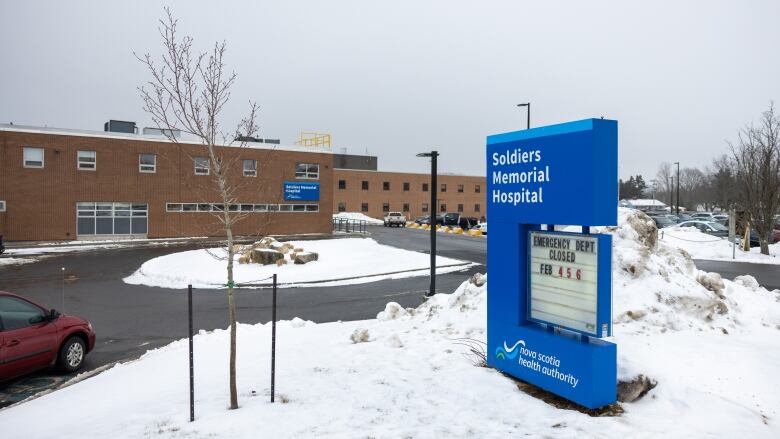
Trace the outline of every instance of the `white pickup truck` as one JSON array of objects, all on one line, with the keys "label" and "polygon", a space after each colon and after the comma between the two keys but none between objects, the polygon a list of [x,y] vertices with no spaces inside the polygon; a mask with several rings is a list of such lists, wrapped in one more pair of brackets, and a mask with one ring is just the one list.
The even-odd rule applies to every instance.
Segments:
[{"label": "white pickup truck", "polygon": [[406,217],[400,212],[388,212],[384,218],[384,226],[389,227],[394,226],[405,227],[406,223]]}]

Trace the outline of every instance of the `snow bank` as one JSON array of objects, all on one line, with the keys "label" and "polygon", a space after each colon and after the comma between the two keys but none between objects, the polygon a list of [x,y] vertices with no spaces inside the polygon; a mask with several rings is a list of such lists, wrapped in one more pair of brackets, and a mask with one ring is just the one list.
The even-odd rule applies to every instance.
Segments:
[{"label": "snow bank", "polygon": [[334,219],[341,219],[362,221],[366,221],[367,224],[374,225],[383,225],[384,221],[383,220],[370,217],[359,212],[341,212],[336,214],[332,214]]},{"label": "snow bank", "polygon": [[693,259],[720,260],[732,260],[733,254],[736,261],[743,262],[774,264],[780,264],[780,243],[770,245],[770,255],[762,255],[758,247],[751,248],[749,252],[743,252],[738,244],[735,251],[731,242],[724,238],[720,238],[703,233],[692,227],[670,227],[662,229],[659,233],[659,239],[669,246],[685,250]]},{"label": "snow bank", "polygon": [[[276,272],[278,281],[283,286],[298,286],[309,283],[313,286],[329,286],[364,283],[391,278],[400,278],[426,275],[430,262],[429,255],[379,244],[372,239],[349,238],[305,241],[292,241],[293,246],[319,253],[319,260],[303,264],[274,265],[234,264],[234,278],[236,283],[268,282],[267,278]],[[155,258],[146,262],[135,272],[123,280],[127,283],[178,289],[186,288],[189,283],[198,288],[222,288],[226,281],[226,263],[227,255],[224,249],[200,249],[175,253]],[[437,274],[461,270],[473,265],[467,261],[437,256]]]}]

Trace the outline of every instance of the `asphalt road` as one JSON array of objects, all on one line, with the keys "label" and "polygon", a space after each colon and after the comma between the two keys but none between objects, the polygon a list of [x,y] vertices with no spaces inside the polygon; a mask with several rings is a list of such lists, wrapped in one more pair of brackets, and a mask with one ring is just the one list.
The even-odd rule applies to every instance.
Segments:
[{"label": "asphalt road", "polygon": [[[21,294],[46,305],[90,320],[97,334],[96,348],[87,357],[82,373],[117,361],[133,359],[148,350],[187,336],[186,287],[176,290],[125,284],[122,279],[132,273],[145,261],[158,256],[186,250],[181,248],[140,247],[80,252],[46,258],[36,263],[0,268],[0,289]],[[278,290],[278,319],[298,317],[317,322],[344,321],[374,318],[387,302],[394,301],[406,307],[418,306],[429,286],[429,277],[423,276],[411,278],[335,287],[288,288]],[[227,301],[224,290],[194,290],[194,322],[196,328],[209,330],[227,327]],[[19,400],[38,391],[54,387],[68,378],[49,371],[42,372],[0,385],[0,407]],[[437,234],[439,255],[485,264],[486,256],[486,238]],[[245,323],[268,322],[271,317],[271,291],[266,289],[239,289],[236,293],[238,321]],[[383,244],[428,253],[429,245],[428,235],[421,231],[379,227],[369,227],[372,238]],[[474,272],[485,272],[485,266],[476,266],[469,270],[437,276],[437,292],[450,293]],[[75,276],[75,280],[63,282],[61,267],[66,267],[66,277]]]},{"label": "asphalt road", "polygon": [[716,272],[725,278],[732,280],[738,276],[748,274],[756,278],[760,285],[770,290],[776,289],[780,289],[780,265],[722,261],[695,260],[695,264],[699,269],[711,272]]}]

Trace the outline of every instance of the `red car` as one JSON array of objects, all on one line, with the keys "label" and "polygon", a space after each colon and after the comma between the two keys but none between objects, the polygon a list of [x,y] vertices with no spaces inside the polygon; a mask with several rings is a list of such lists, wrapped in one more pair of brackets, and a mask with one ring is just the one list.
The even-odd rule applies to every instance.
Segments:
[{"label": "red car", "polygon": [[49,310],[38,304],[15,294],[0,291],[0,381],[11,379],[55,364],[63,371],[69,373],[78,370],[83,364],[86,354],[92,350],[95,344],[95,335],[90,323],[82,318],[61,314],[53,309]]}]

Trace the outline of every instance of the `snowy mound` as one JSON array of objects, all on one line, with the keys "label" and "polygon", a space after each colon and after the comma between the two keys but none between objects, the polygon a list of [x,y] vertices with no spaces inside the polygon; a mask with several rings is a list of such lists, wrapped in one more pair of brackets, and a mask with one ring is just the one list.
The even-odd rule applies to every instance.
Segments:
[{"label": "snowy mound", "polygon": [[759,247],[754,247],[746,252],[741,250],[737,245],[735,249],[727,238],[720,238],[704,233],[693,227],[680,227],[676,226],[664,228],[659,232],[659,240],[671,246],[683,249],[696,259],[713,260],[725,260],[729,261],[733,259],[742,262],[773,264],[780,264],[780,243],[769,245],[770,255],[761,255]]},{"label": "snowy mound", "polygon": [[726,331],[730,332],[754,324],[767,326],[780,324],[780,308],[778,304],[778,294],[762,288],[752,288],[757,282],[747,275],[736,282],[723,279],[717,273],[708,273],[697,269],[690,256],[686,251],[657,240],[657,231],[653,221],[642,212],[629,209],[619,209],[619,225],[615,227],[601,228],[600,233],[612,233],[614,250],[613,259],[613,317],[616,323],[624,323],[627,330],[643,332],[689,329]]},{"label": "snowy mound", "polygon": [[335,219],[354,220],[359,221],[366,221],[367,224],[374,225],[383,225],[384,221],[379,219],[373,218],[359,212],[339,212],[341,213],[334,214],[333,217]]}]

